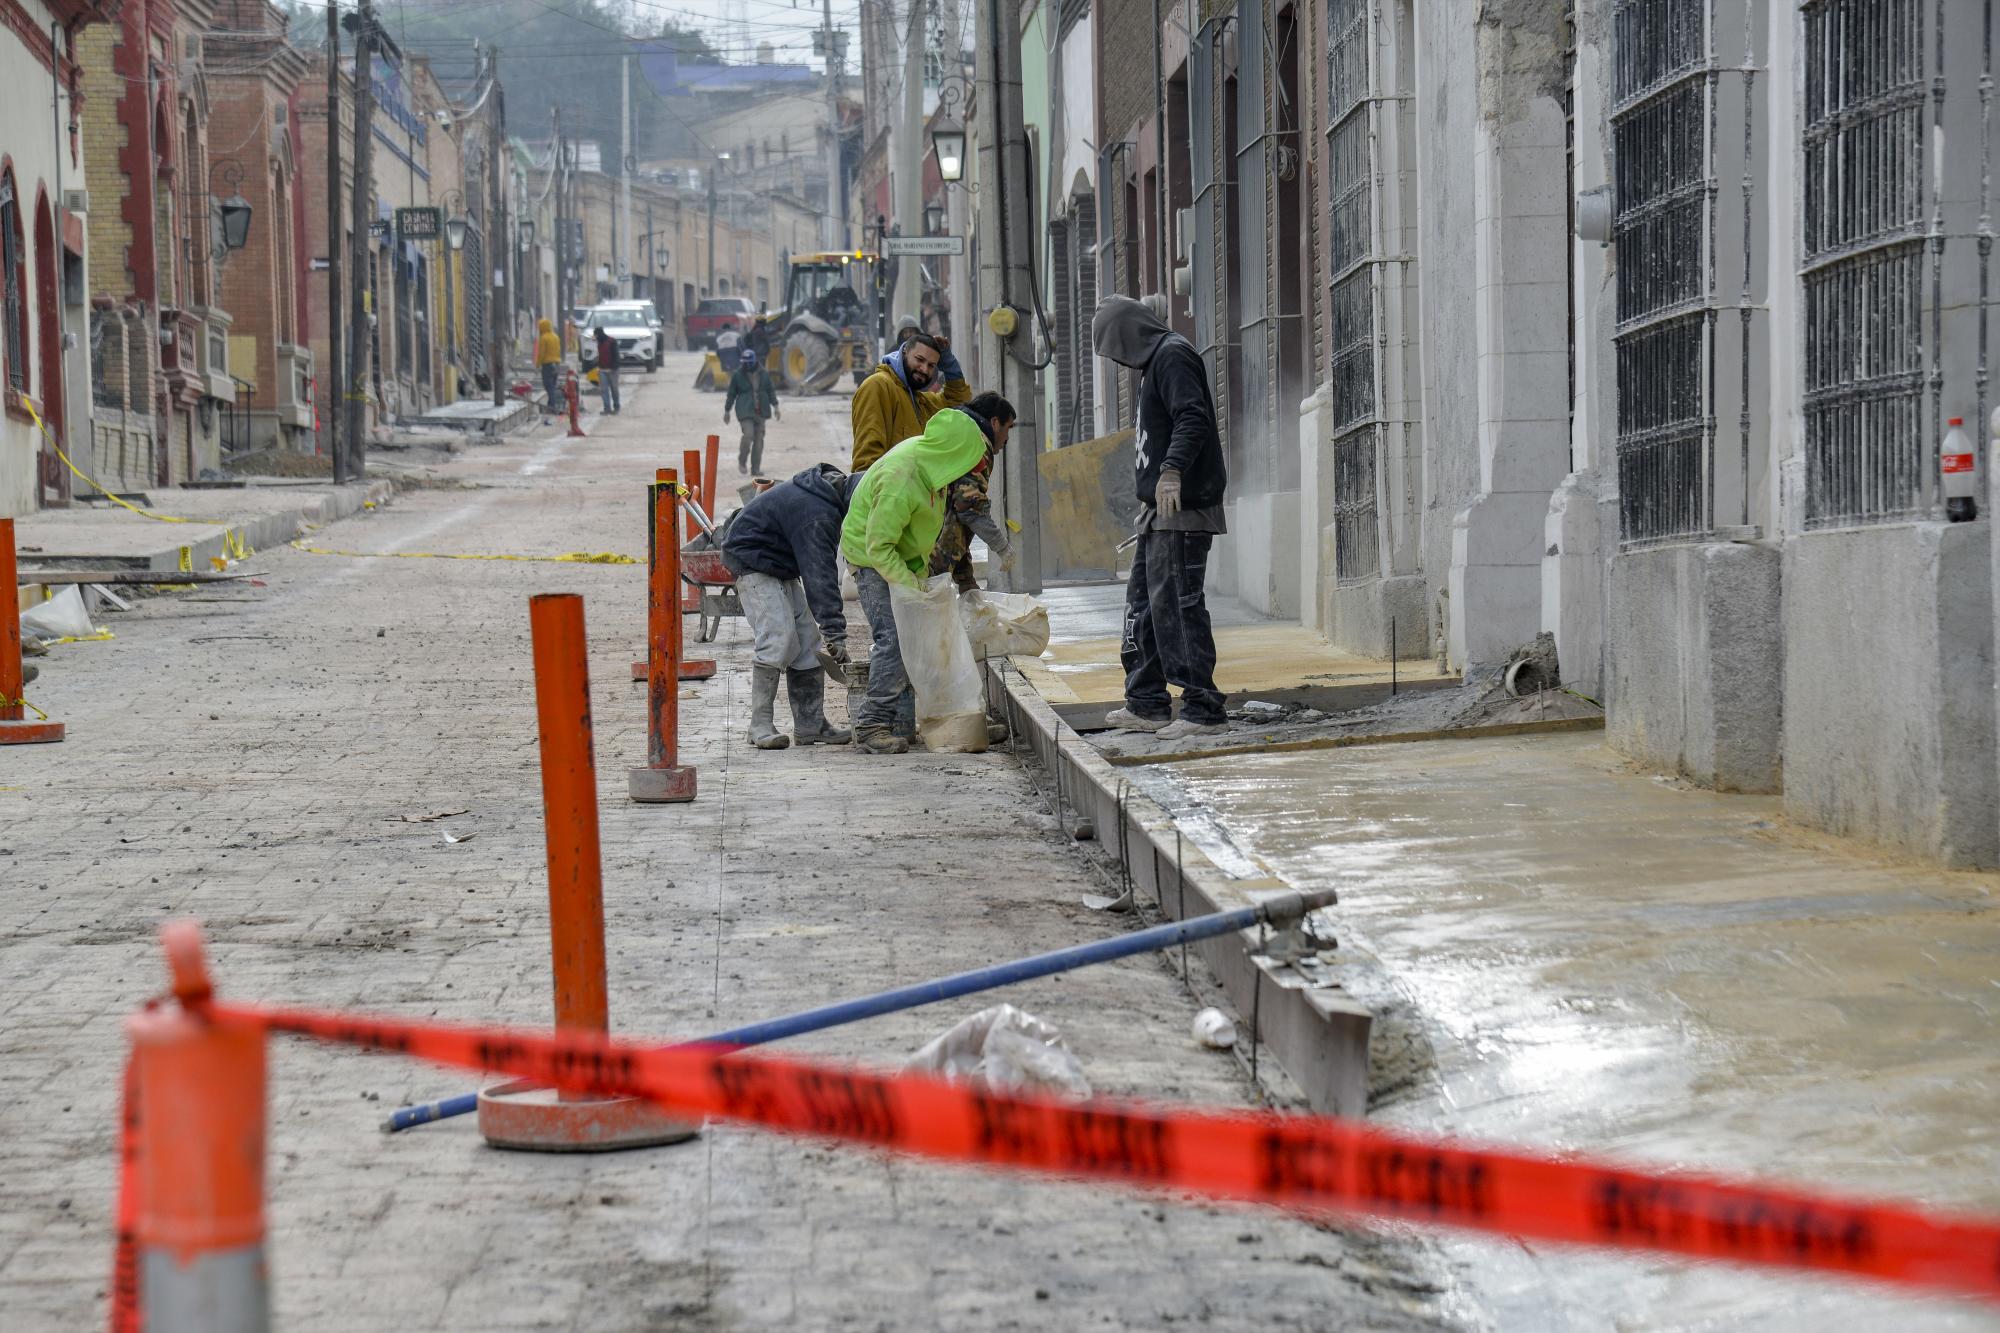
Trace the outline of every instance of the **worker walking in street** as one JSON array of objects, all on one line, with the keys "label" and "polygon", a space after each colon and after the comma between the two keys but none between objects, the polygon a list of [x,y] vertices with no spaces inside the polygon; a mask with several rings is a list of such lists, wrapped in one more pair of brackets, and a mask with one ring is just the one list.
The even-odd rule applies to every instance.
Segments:
[{"label": "worker walking in street", "polygon": [[561,340],[549,318],[539,319],[536,346],[536,362],[545,392],[544,414],[558,414],[562,409],[558,402],[558,380],[563,357]]},{"label": "worker walking in street", "polygon": [[968,403],[974,396],[948,340],[913,330],[876,368],[855,391],[851,405],[852,447],[851,471],[863,472],[898,443],[921,434],[932,417],[943,409]]},{"label": "worker walking in street", "polygon": [[[1126,674],[1125,703],[1106,718],[1115,728],[1155,733],[1165,741],[1226,730],[1224,700],[1213,679],[1217,653],[1205,600],[1206,565],[1213,538],[1226,532],[1223,509],[1226,473],[1206,366],[1199,353],[1147,303],[1124,296],[1107,296],[1099,305],[1092,324],[1093,346],[1100,356],[1141,372],[1135,442],[1135,491],[1141,503],[1137,548],[1129,578],[1120,657]],[[1173,720],[1169,684],[1181,689],[1181,718]]]},{"label": "worker walking in street", "polygon": [[897,444],[860,476],[842,527],[840,549],[852,569],[871,633],[867,694],[854,720],[857,740],[870,754],[906,753],[915,734],[915,702],[903,664],[889,585],[896,584],[916,592],[922,589],[944,520],[946,496],[951,486],[1004,446],[1015,419],[1014,407],[994,392],[933,415],[922,434]]},{"label": "worker walking in street", "polygon": [[[722,560],[736,577],[735,586],[754,638],[750,742],[758,749],[782,749],[794,741],[800,745],[848,743],[852,732],[831,726],[824,717],[824,674],[817,651],[823,642],[827,656],[843,666],[847,662],[846,627],[836,557],[851,496],[859,482],[828,463],[802,471],[756,496],[733,518],[722,541]],[[780,678],[787,686],[793,729],[790,739],[776,729],[773,712]]]},{"label": "worker walking in street", "polygon": [[603,327],[599,326],[592,330],[595,357],[603,410],[606,415],[618,414],[622,409],[619,387],[619,348],[616,339],[610,336]]},{"label": "worker walking in street", "polygon": [[729,423],[733,410],[740,424],[739,474],[757,474],[761,469],[761,459],[765,441],[767,419],[779,416],[778,396],[771,376],[752,347],[746,346],[741,349],[727,389],[724,411],[725,424]]}]

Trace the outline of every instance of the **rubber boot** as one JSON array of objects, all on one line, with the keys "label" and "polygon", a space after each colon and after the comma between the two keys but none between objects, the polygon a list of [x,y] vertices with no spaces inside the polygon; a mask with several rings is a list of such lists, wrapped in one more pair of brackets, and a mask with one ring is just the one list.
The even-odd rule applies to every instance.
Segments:
[{"label": "rubber boot", "polygon": [[753,746],[762,750],[774,750],[786,748],[790,743],[790,738],[774,729],[773,714],[781,673],[781,668],[755,665],[753,669],[753,688],[748,738]]},{"label": "rubber boot", "polygon": [[816,667],[808,670],[791,669],[787,671],[788,698],[791,710],[795,743],[801,746],[820,744],[845,745],[852,739],[852,731],[831,726],[823,714],[824,673]]}]

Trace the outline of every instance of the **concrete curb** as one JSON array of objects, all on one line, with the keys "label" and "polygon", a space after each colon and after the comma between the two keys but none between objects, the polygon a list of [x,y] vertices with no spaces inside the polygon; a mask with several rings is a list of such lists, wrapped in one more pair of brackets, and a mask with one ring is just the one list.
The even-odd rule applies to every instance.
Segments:
[{"label": "concrete curb", "polygon": [[[1135,896],[1154,903],[1165,920],[1242,907],[1294,887],[1276,874],[1253,878],[1231,877],[1181,833],[1171,812],[1130,785],[1095,748],[1066,725],[1019,671],[1001,663],[988,663],[989,703],[1005,716],[1018,743],[1027,745],[1055,780],[1058,803],[1090,822],[1097,842],[1128,872]],[[1337,987],[1313,985],[1290,966],[1256,958],[1257,931],[1243,931],[1194,944],[1191,949],[1202,958],[1242,1018],[1239,1041],[1260,1034],[1263,1047],[1298,1085],[1315,1111],[1359,1119],[1367,1110],[1371,1012]]]},{"label": "concrete curb", "polygon": [[[211,558],[226,556],[231,538],[253,553],[289,542],[304,533],[308,525],[322,526],[361,512],[364,508],[389,501],[396,489],[394,481],[377,480],[334,487],[314,500],[290,508],[234,522],[161,525],[165,544],[148,554],[114,558],[65,557],[65,568],[94,565],[110,569],[174,571],[182,567],[181,552],[185,547],[190,567],[204,569]],[[48,585],[23,584],[23,596],[32,592],[35,602],[45,599]],[[184,541],[172,539],[189,528],[210,534]],[[171,536],[165,530],[170,526],[176,530]],[[32,573],[32,566],[23,566],[24,572]]]}]

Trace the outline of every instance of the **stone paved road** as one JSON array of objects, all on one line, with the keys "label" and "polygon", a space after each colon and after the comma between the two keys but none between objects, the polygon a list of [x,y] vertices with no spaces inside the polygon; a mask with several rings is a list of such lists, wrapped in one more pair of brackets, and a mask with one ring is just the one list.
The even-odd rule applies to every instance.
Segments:
[{"label": "stone paved road", "polygon": [[[1124,929],[1075,905],[1094,882],[1085,854],[1060,840],[1025,771],[1005,754],[874,759],[850,750],[758,753],[744,745],[745,631],[724,627],[720,673],[683,703],[683,757],[699,766],[703,797],[691,807],[633,808],[622,770],[641,756],[641,694],[625,670],[642,645],[642,571],[632,567],[323,557],[264,552],[271,586],[162,598],[114,621],[115,641],[61,648],[35,698],[70,725],[65,745],[0,751],[0,1317],[7,1330],[74,1329],[103,1320],[120,1019],[161,983],[152,932],[171,915],[205,920],[222,988],[241,997],[459,1019],[546,1023],[550,1006],[541,825],[525,607],[530,592],[573,589],[587,594],[604,834],[613,1024],[624,1033],[692,1034]],[[531,1157],[487,1150],[465,1119],[385,1140],[374,1125],[389,1106],[461,1090],[465,1078],[391,1057],[279,1043],[272,1063],[270,1207],[276,1317],[286,1329],[795,1327],[1415,1328],[1459,1314],[1426,1250],[1267,1215],[914,1162],[721,1126],[689,1146],[602,1158]],[[575,442],[541,431],[439,467],[440,483],[315,537],[342,550],[479,553],[643,550],[643,478],[720,418],[720,397],[692,393],[688,357],[633,382],[627,414]],[[1168,968],[1146,958],[1018,988],[1007,997],[1061,1026],[1100,1091],[1210,1104],[1250,1100],[1234,1059],[1194,1049],[1186,1032],[1195,1003]],[[888,1065],[978,1005],[965,1002],[821,1034],[793,1048]],[[845,398],[798,403],[773,430],[771,473],[844,456]],[[399,818],[463,809],[439,824]]]}]

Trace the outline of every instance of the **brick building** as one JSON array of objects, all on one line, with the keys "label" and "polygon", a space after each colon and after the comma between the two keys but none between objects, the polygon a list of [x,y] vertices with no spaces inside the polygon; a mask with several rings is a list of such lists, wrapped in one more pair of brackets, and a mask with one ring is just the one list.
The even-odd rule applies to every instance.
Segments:
[{"label": "brick building", "polygon": [[220,464],[224,411],[236,396],[227,361],[228,318],[219,309],[216,265],[224,250],[207,146],[209,95],[204,68],[204,35],[214,16],[213,0],[136,0],[121,7],[115,22],[87,29],[77,42],[85,99],[81,136],[96,196],[87,227],[92,255],[88,349],[94,385],[90,460],[82,465],[107,488],[132,489],[187,481]]},{"label": "brick building", "polygon": [[247,235],[241,248],[224,252],[218,264],[222,304],[230,313],[229,360],[235,378],[248,385],[237,447],[311,448],[316,404],[313,355],[303,335],[305,282],[303,168],[296,128],[308,58],[287,39],[286,16],[265,0],[222,0],[205,47],[208,60],[210,173],[219,191],[250,206]]}]

